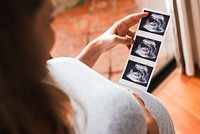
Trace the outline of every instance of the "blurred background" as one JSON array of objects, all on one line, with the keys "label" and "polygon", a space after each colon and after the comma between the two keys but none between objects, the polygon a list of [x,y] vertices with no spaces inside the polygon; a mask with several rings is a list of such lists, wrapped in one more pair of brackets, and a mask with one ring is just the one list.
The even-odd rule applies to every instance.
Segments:
[{"label": "blurred background", "polygon": [[[57,41],[51,53],[53,57],[67,56],[72,57],[76,57],[87,44],[107,30],[114,22],[130,14],[134,13],[141,12],[144,7],[157,10],[166,12],[166,7],[165,0],[57,0],[57,4],[58,6],[56,11],[58,15],[53,25],[56,32]],[[103,54],[94,66],[94,70],[95,70],[107,78],[117,83],[119,79],[125,66],[129,51],[126,46],[117,46],[110,51]],[[154,72],[155,77],[169,62],[174,56],[175,44],[172,28],[171,22],[162,48],[160,54],[158,62],[156,68]],[[131,28],[136,30],[137,25]]]}]

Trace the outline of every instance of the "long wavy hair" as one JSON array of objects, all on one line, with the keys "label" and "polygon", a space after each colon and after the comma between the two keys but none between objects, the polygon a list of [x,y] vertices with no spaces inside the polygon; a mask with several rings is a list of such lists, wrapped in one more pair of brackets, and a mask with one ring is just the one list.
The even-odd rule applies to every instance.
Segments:
[{"label": "long wavy hair", "polygon": [[42,51],[38,42],[34,40],[32,23],[37,11],[41,7],[45,0],[0,0],[0,133],[3,134],[74,134],[74,129],[72,123],[72,119],[74,112],[69,97],[58,88],[54,86],[44,83],[43,80],[47,75],[46,62],[41,56]]}]

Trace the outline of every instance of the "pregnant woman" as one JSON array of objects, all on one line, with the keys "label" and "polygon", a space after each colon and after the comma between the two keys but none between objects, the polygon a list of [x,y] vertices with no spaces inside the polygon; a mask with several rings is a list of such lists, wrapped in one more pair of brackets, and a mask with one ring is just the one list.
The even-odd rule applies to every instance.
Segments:
[{"label": "pregnant woman", "polygon": [[0,133],[3,134],[148,134],[174,134],[174,128],[170,116],[167,111],[159,101],[151,95],[145,92],[129,88],[127,89],[106,79],[91,69],[101,54],[117,45],[130,45],[134,34],[129,28],[137,23],[140,18],[146,17],[149,13],[140,13],[130,15],[118,21],[102,35],[87,45],[87,46],[76,59],[68,58],[57,58],[48,60],[50,51],[54,42],[54,33],[51,27],[51,22],[54,20],[53,15],[54,7],[51,0],[1,0],[0,3],[0,92]]}]

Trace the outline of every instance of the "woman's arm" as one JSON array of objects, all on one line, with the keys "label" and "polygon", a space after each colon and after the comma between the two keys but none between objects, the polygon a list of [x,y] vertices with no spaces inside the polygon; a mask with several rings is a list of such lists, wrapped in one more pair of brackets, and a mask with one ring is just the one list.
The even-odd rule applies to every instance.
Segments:
[{"label": "woman's arm", "polygon": [[130,30],[130,26],[131,27],[139,22],[140,19],[145,17],[149,14],[147,13],[139,13],[137,14],[133,14],[126,17],[114,23],[114,25],[110,27],[107,31],[97,38],[88,44],[84,50],[77,56],[77,60],[78,59],[90,67],[94,67],[93,66],[96,62],[102,53],[109,50],[117,45],[121,44],[122,45],[128,46],[132,44],[132,40],[134,36],[134,31]]},{"label": "woman's arm", "polygon": [[96,40],[94,40],[87,45],[83,50],[76,58],[81,61],[85,64],[92,68],[100,56],[103,52],[103,48],[102,47],[101,42],[99,42],[99,41],[95,39]]}]

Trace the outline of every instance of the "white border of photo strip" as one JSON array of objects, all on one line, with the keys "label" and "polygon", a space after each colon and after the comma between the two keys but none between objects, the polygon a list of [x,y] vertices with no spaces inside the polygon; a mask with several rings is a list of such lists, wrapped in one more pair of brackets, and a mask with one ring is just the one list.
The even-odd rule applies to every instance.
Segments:
[{"label": "white border of photo strip", "polygon": [[[134,39],[135,40],[137,36],[138,36],[150,39],[161,42],[160,47],[158,51],[158,56],[157,54],[156,60],[155,62],[147,59],[142,58],[132,55],[131,56],[131,52],[133,48],[133,46],[131,47],[128,58],[126,62],[126,65],[124,69],[120,79],[119,82],[120,83],[123,85],[127,85],[128,87],[132,87],[134,90],[134,88],[139,89],[145,91],[147,91],[151,80],[157,63],[158,59],[163,43],[164,39],[165,39],[166,33],[168,29],[171,18],[171,15],[167,13],[157,11],[145,8],[143,8],[143,13],[145,9],[146,10],[150,12],[161,14],[167,16],[169,16],[169,19],[166,28],[164,32],[164,35],[160,35],[153,33],[148,32],[140,30],[139,31],[140,24],[141,26],[141,22],[142,18],[139,22],[139,25],[138,25]],[[131,61],[146,65],[152,67],[153,69],[150,75],[147,86],[146,87],[136,83],[129,81],[125,79],[123,79],[124,74],[127,68],[128,62]]]}]

